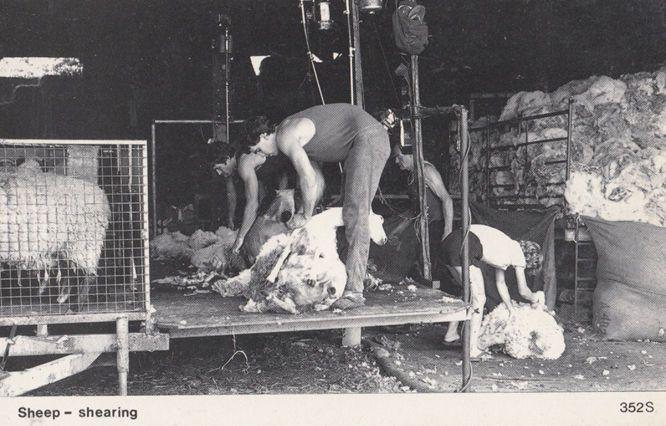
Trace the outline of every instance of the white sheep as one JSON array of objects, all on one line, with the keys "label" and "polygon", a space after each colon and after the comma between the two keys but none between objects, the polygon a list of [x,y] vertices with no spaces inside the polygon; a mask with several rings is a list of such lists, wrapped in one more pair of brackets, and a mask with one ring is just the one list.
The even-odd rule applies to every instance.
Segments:
[{"label": "white sheep", "polygon": [[[249,301],[240,307],[244,312],[282,312],[297,313],[303,308],[312,307],[316,310],[328,309],[343,293],[347,278],[345,266],[339,258],[337,250],[336,229],[344,225],[342,217],[342,208],[336,207],[314,216],[304,226],[288,235],[283,234],[272,237],[265,243],[252,267],[242,272],[237,276],[215,285],[214,290],[224,296],[245,296]],[[372,212],[369,217],[369,227],[371,240],[380,245],[385,243],[387,238],[383,226],[383,218]]]},{"label": "white sheep", "polygon": [[[21,269],[37,271],[38,278],[42,270],[44,278],[39,291],[44,291],[51,268],[58,268],[57,280],[60,285],[60,263],[81,271],[87,276],[79,286],[79,303],[86,301],[91,280],[96,275],[111,211],[106,195],[102,189],[94,183],[68,176],[42,172],[38,162],[30,158],[11,172],[0,173],[0,262]],[[58,303],[64,303],[69,296],[69,286],[62,285]]]},{"label": "white sheep", "polygon": [[541,359],[558,359],[565,350],[565,344],[562,327],[558,323],[551,312],[542,304],[533,305],[526,303],[519,303],[514,305],[514,312],[511,316],[505,304],[500,304],[484,318],[477,345],[479,349],[484,350],[495,345],[503,345],[506,353],[512,357],[518,359],[532,358]]}]

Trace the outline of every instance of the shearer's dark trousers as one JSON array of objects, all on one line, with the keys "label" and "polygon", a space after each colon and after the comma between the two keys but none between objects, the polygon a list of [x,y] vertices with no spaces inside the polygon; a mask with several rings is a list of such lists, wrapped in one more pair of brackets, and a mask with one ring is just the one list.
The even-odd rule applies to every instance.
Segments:
[{"label": "shearer's dark trousers", "polygon": [[344,163],[344,179],[343,220],[345,227],[345,234],[348,245],[346,261],[347,283],[344,291],[351,292],[362,292],[364,288],[364,281],[368,262],[370,242],[369,223],[369,215],[372,210],[372,202],[376,193],[383,170],[390,154],[390,146],[388,132],[382,127],[374,127],[360,131],[356,137]]}]

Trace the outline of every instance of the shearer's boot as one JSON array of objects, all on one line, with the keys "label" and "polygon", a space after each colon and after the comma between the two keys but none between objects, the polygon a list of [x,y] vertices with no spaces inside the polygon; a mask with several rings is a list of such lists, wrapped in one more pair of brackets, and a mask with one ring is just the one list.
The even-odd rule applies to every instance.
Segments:
[{"label": "shearer's boot", "polygon": [[360,307],[365,305],[365,299],[361,293],[353,292],[344,292],[342,297],[333,303],[331,306],[334,309],[338,309],[345,310]]}]

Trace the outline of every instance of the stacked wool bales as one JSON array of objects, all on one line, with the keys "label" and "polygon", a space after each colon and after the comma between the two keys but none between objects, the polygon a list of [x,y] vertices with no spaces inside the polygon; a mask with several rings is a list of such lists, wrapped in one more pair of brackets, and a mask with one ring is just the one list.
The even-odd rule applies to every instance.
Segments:
[{"label": "stacked wool bales", "polygon": [[[666,219],[665,207],[664,169],[666,145],[666,66],[658,71],[624,75],[617,79],[604,76],[572,81],[549,93],[539,92],[520,92],[510,99],[499,117],[500,121],[568,109],[568,98],[574,99],[571,157],[572,163],[572,176],[566,187],[565,197],[573,211],[610,220],[637,220],[663,226]],[[565,188],[554,183],[564,181],[565,169],[563,164],[545,164],[550,161],[565,160],[564,142],[552,142],[496,152],[490,157],[490,166],[510,166],[510,171],[491,172],[490,183],[508,185],[493,190],[493,195],[515,194],[522,187],[520,202],[539,203],[549,205],[557,203]],[[515,145],[527,141],[566,137],[567,125],[564,115],[530,121],[527,128],[508,130],[501,126],[497,127],[499,141],[497,145]],[[471,191],[481,197],[486,192],[482,177],[487,160],[481,150],[484,135],[480,132],[471,132],[470,171]],[[489,121],[485,119],[469,127],[478,127]]]},{"label": "stacked wool bales", "polygon": [[46,271],[56,266],[59,260],[69,260],[73,266],[89,276],[95,275],[103,246],[110,215],[110,209],[106,195],[96,184],[83,180],[51,173],[43,173],[38,163],[33,160],[28,160],[13,171],[0,174],[0,262],[25,270]]}]

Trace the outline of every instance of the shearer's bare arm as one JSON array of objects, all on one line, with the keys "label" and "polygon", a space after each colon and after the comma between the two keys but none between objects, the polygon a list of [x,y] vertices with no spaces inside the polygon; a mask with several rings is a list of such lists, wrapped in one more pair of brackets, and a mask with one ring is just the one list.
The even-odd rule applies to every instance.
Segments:
[{"label": "shearer's bare arm", "polygon": [[453,201],[446,188],[443,182],[441,175],[431,163],[425,161],[424,174],[426,184],[435,194],[441,200],[444,216],[444,230],[441,239],[443,239],[452,232],[453,216]]},{"label": "shearer's bare arm", "polygon": [[295,120],[288,120],[282,123],[276,132],[276,138],[278,149],[284,153],[291,161],[299,177],[299,184],[303,199],[303,213],[293,216],[288,225],[293,228],[302,226],[312,215],[316,202],[317,192],[316,173],[303,147],[315,134],[315,129],[314,124],[309,120],[297,119]]},{"label": "shearer's bare arm", "polygon": [[514,267],[516,275],[519,294],[525,299],[529,301],[533,304],[540,302],[537,296],[537,293],[531,291],[527,285],[525,274],[525,268],[516,266]]},{"label": "shearer's bare arm", "polygon": [[236,239],[232,250],[236,253],[238,253],[246,235],[250,229],[256,218],[259,205],[259,193],[258,182],[255,169],[259,162],[265,161],[265,158],[254,154],[242,155],[238,164],[238,172],[244,184],[245,192],[245,205],[242,222],[238,231]]},{"label": "shearer's bare arm", "polygon": [[495,282],[498,293],[502,301],[506,306],[510,313],[513,311],[513,306],[508,289],[506,284],[505,277],[505,271],[500,268],[495,268]]},{"label": "shearer's bare arm", "polygon": [[231,229],[235,229],[235,215],[237,204],[237,193],[235,184],[232,177],[228,177],[225,181],[226,190],[227,208],[227,226]]}]

